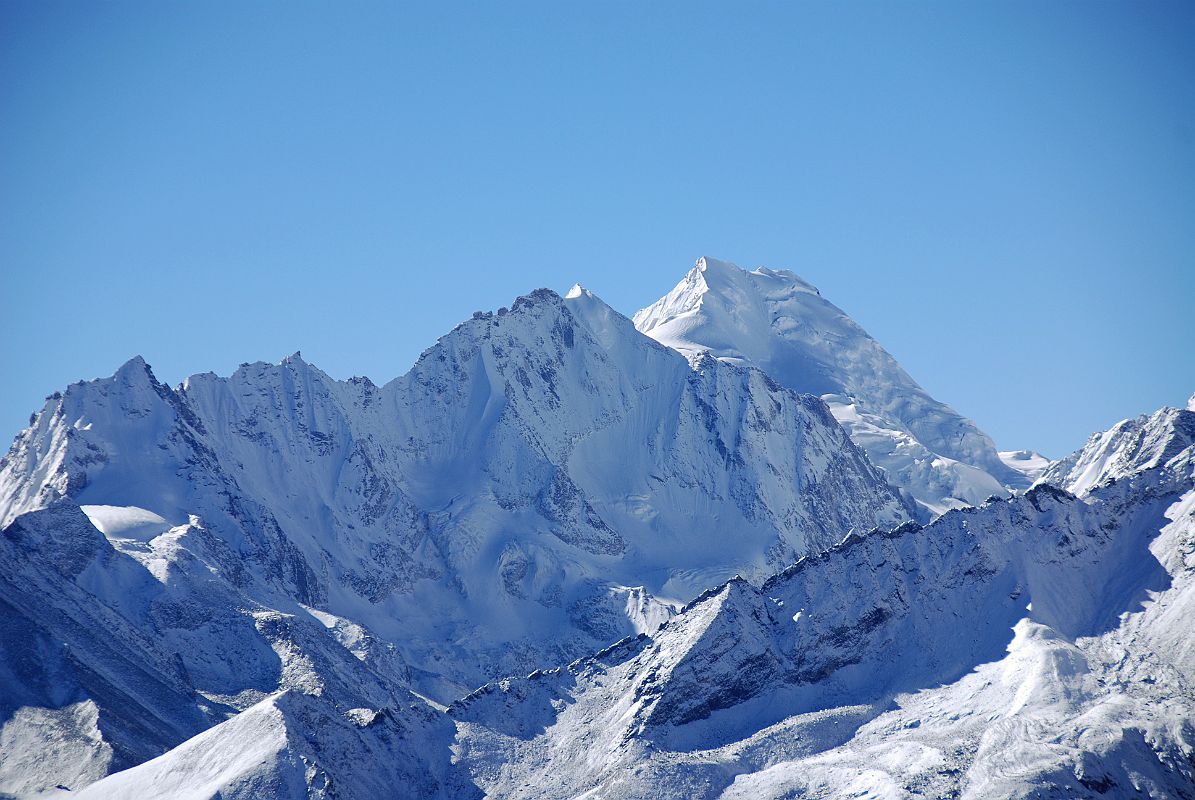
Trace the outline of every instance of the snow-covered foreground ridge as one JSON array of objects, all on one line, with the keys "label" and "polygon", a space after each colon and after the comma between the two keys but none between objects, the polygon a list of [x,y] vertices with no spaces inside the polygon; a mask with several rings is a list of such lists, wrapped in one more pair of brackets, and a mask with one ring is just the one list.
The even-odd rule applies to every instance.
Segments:
[{"label": "snow-covered foreground ridge", "polygon": [[[0,790],[17,793],[61,784],[73,788],[156,755],[232,714],[267,701],[288,743],[322,706],[277,699],[281,690],[373,710],[414,703],[408,687],[446,703],[491,678],[571,660],[623,636],[651,630],[704,589],[738,573],[761,579],[801,556],[831,547],[850,531],[900,525],[911,511],[836,423],[821,400],[781,388],[761,373],[702,357],[689,360],[649,339],[591,294],[579,290],[566,299],[542,289],[493,314],[479,314],[439,340],[406,375],[379,388],[363,378],[339,383],[295,355],[279,365],[247,364],[229,378],[197,374],[175,389],[161,384],[138,358],[109,379],[76,384],[50,398],[0,464],[0,593],[5,629],[0,664]],[[362,727],[401,738],[405,721],[386,716]]]},{"label": "snow-covered foreground ridge", "polygon": [[[488,686],[454,705],[463,762],[489,795],[505,797],[713,798],[868,797],[1003,798],[1192,797],[1195,788],[1195,450],[1188,442],[1164,460],[1094,486],[1081,498],[1044,483],[1021,497],[948,513],[932,524],[852,537],[827,553],[808,557],[758,587],[736,579],[704,594],[654,635],[630,639],[567,668]],[[1195,413],[1170,411],[1150,418],[1151,436],[1180,442]]]},{"label": "snow-covered foreground ridge", "polygon": [[[1164,460],[1092,486],[1080,497],[1046,484],[1018,497],[946,514],[931,524],[851,536],[826,552],[805,558],[757,586],[737,577],[703,593],[654,633],[630,637],[572,664],[487,684],[439,713],[408,699],[384,705],[341,682],[276,694],[158,758],[93,784],[79,794],[89,798],[260,797],[781,798],[808,797],[1028,798],[1191,797],[1195,791],[1195,588],[1195,447],[1187,445]],[[1180,438],[1195,412],[1151,416],[1151,437]]]},{"label": "snow-covered foreground ridge", "polygon": [[703,258],[670,293],[633,316],[638,330],[685,354],[707,353],[731,363],[757,366],[787,388],[822,396],[853,439],[886,474],[892,483],[908,492],[923,509],[926,517],[954,508],[977,504],[993,495],[1008,495],[1008,489],[1026,488],[1040,473],[1045,460],[1033,453],[998,453],[991,439],[972,422],[927,394],[872,337],[810,284],[789,271],[761,268],[750,272],[712,258]]}]

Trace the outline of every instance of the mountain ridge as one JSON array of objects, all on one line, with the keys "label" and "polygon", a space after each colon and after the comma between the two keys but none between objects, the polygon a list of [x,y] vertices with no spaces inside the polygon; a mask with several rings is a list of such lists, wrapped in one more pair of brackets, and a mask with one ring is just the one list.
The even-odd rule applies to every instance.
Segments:
[{"label": "mountain ridge", "polygon": [[[352,707],[392,708],[413,690],[444,704],[491,678],[581,656],[625,635],[652,630],[708,585],[739,572],[761,578],[805,552],[830,546],[851,529],[901,523],[910,511],[835,422],[821,400],[782,389],[760,372],[705,359],[691,361],[651,340],[590,293],[569,300],[540,289],[495,312],[475,314],[426,350],[409,372],[379,387],[365,379],[334,381],[296,353],[277,364],[244,364],[227,378],[201,372],[172,389],[158,381],[142,358],[131,359],[110,378],[74,384],[51,398],[0,463],[0,510],[10,571],[4,593],[28,607],[22,617],[41,642],[74,639],[68,676],[74,717],[30,688],[55,725],[69,726],[98,770],[130,765],[281,690],[359,695],[329,686],[354,674],[372,690]],[[136,700],[131,666],[97,668],[112,661],[102,644],[72,632],[80,625],[154,643],[138,661],[175,694],[168,730],[135,733],[150,705]],[[62,585],[53,602],[95,605],[69,627],[52,605],[28,605],[21,569]],[[27,552],[30,530],[42,531],[80,571],[65,574]],[[0,773],[0,791],[38,779],[62,765],[46,758],[27,776]],[[39,721],[13,717],[4,722],[10,740],[35,735]],[[35,669],[7,690],[51,680]],[[96,755],[113,745],[132,754],[123,762]],[[19,647],[8,656],[21,664],[39,657]],[[98,714],[98,729],[85,726],[83,712]],[[110,612],[126,620],[120,627],[104,621]]]},{"label": "mountain ridge", "polygon": [[[1048,468],[1031,453],[994,454],[1043,475],[1030,490],[949,509],[924,526],[821,399],[786,387],[749,358],[664,346],[579,284],[565,296],[541,289],[464,321],[426,350],[408,372],[379,386],[364,378],[336,381],[295,353],[278,364],[244,364],[227,378],[203,372],[169,388],[136,356],[109,378],[75,384],[49,398],[0,464],[0,795],[11,796],[367,798],[388,794],[436,797],[768,797],[815,796],[1040,797],[1045,788],[1082,798],[1138,792],[1166,798],[1195,793],[1195,643],[1186,631],[1195,605],[1195,414],[1170,408],[1123,423]],[[825,302],[793,273],[705,264],[728,280],[776,284],[753,300],[770,316],[767,303]],[[783,330],[800,328],[789,307]]]},{"label": "mountain ridge", "polygon": [[[734,579],[704,593],[662,628],[569,668],[493,684],[450,712],[462,721],[463,757],[488,793],[508,797],[555,797],[586,791],[601,797],[787,797],[802,793],[845,798],[868,792],[892,797],[1041,797],[1043,792],[1082,798],[1136,794],[1178,798],[1195,789],[1190,723],[1195,716],[1195,649],[1182,620],[1195,601],[1195,447],[1188,446],[1167,465],[1152,465],[1095,488],[1084,500],[1049,484],[975,508],[950,511],[931,524],[848,538],[836,548],[808,557],[756,588]],[[539,709],[534,730],[514,737],[491,720],[525,714],[532,695]],[[683,674],[672,664],[703,663],[702,672]],[[674,712],[670,697],[685,698]],[[575,758],[579,742],[589,757]]]},{"label": "mountain ridge", "polygon": [[988,496],[1030,486],[1029,475],[1000,458],[991,439],[966,418],[931,397],[864,329],[820,294],[816,287],[789,271],[760,268],[749,272],[729,263],[703,256],[671,292],[633,315],[637,327],[651,337],[684,353],[708,352],[725,361],[758,366],[787,388],[819,395],[829,404],[836,418],[895,485],[909,492],[930,517],[951,508],[979,503]]}]

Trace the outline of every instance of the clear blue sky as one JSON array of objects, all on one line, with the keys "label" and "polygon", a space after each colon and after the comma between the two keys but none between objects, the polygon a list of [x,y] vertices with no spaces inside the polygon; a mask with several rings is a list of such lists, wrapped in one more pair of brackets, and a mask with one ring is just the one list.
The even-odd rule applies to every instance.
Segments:
[{"label": "clear blue sky", "polygon": [[1184,401],[1195,385],[1195,9],[1191,2],[679,3],[147,3],[8,0],[0,5],[0,431],[7,440],[49,393],[74,380],[105,375],[138,352],[170,383],[207,369],[226,375],[242,361],[277,360],[296,349],[335,377],[366,374],[379,383],[405,372],[420,352],[475,309],[493,309],[540,285],[563,291],[578,279],[628,315],[669,289],[699,255],[796,270],[871,331],[932,394],[973,418],[1004,447],[1033,447],[1058,457],[1117,419]]}]

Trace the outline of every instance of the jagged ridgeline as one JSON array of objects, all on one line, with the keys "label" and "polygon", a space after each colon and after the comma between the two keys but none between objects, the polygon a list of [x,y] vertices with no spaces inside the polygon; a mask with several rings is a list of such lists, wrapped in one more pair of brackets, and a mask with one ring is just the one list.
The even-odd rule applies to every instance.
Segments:
[{"label": "jagged ridgeline", "polygon": [[948,510],[977,504],[991,496],[1009,496],[1010,490],[1027,488],[1048,461],[1032,451],[1001,453],[976,424],[928,394],[877,341],[808,282],[789,271],[761,268],[749,272],[713,258],[702,258],[672,291],[633,317],[638,329],[684,354],[709,353],[726,362],[758,366],[783,386],[822,397],[852,438],[885,473],[888,479],[915,501],[924,521]]},{"label": "jagged ridgeline", "polygon": [[578,285],[565,297],[541,289],[494,313],[478,313],[427,349],[409,373],[380,387],[363,378],[338,382],[296,356],[166,386],[137,358],[108,379],[79,383],[51,396],[0,465],[0,796],[114,798],[433,798],[1158,797],[1195,797],[1195,590],[1195,411],[1171,409],[1122,423],[1054,465],[1031,452],[999,453],[976,425],[927,395],[872,338],[795,274],[702,260],[673,292],[629,321]]},{"label": "jagged ridgeline", "polygon": [[[0,471],[0,516],[5,527],[3,600],[9,607],[7,709],[14,731],[61,725],[77,746],[63,752],[79,771],[65,786],[136,763],[280,689],[312,690],[367,669],[387,686],[410,687],[446,703],[489,679],[570,661],[629,634],[650,631],[699,592],[736,574],[761,579],[802,556],[831,547],[852,530],[897,526],[911,511],[837,424],[821,400],[782,388],[762,373],[701,356],[688,359],[646,337],[592,294],[578,290],[566,299],[542,289],[493,314],[476,314],[426,351],[408,374],[380,387],[365,379],[335,381],[296,354],[279,364],[246,364],[229,378],[200,374],[171,389],[137,358],[106,379],[75,384],[50,398],[9,452]],[[47,759],[25,785],[10,757],[0,769],[7,791],[31,787],[65,766]]]}]

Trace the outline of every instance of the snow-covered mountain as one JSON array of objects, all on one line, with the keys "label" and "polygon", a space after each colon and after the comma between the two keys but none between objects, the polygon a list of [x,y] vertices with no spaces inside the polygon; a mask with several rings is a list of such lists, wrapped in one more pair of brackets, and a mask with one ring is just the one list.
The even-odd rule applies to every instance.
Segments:
[{"label": "snow-covered mountain", "polygon": [[893,484],[907,491],[930,516],[952,508],[978,504],[992,495],[1008,495],[1008,488],[1027,488],[1043,467],[1041,456],[1011,453],[1003,459],[990,438],[957,412],[929,396],[872,337],[810,284],[789,271],[761,268],[750,272],[711,258],[701,258],[679,284],[662,298],[633,316],[637,328],[656,340],[689,356],[707,352],[726,362],[757,366],[785,387],[821,396],[854,440],[887,475]]},{"label": "snow-covered mountain", "polygon": [[[111,798],[367,796],[377,768],[422,776],[427,796],[529,798],[758,798],[825,797],[1025,798],[1188,797],[1195,793],[1195,644],[1189,622],[1195,612],[1195,447],[1188,445],[1166,459],[1091,488],[1082,499],[1045,483],[1022,495],[947,513],[931,524],[851,536],[825,553],[808,556],[758,586],[737,577],[703,593],[653,633],[641,633],[569,664],[491,683],[455,702],[439,718],[455,725],[450,744],[430,713],[404,730],[420,736],[418,749],[400,732],[385,741],[407,743],[403,756],[376,767],[377,752],[358,742],[378,717],[369,707],[328,714],[320,697],[295,691],[274,696],[148,763],[90,785],[82,797]],[[1149,436],[1167,438],[1165,421],[1154,415]]]},{"label": "snow-covered mountain", "polygon": [[[349,621],[305,607],[282,594],[265,592],[229,547],[196,520],[146,540],[104,536],[69,498],[25,514],[5,529],[0,545],[0,796],[31,797],[56,788],[77,790],[114,771],[119,774],[112,787],[94,790],[97,797],[216,797],[319,797],[318,789],[334,780],[348,789],[338,796],[361,798],[383,796],[462,797],[448,768],[454,727],[430,703],[408,691],[409,676],[395,649]],[[163,762],[171,764],[166,774],[122,791],[130,767]]]},{"label": "snow-covered mountain", "polygon": [[1107,431],[1092,435],[1084,447],[1069,456],[1054,463],[1041,474],[1038,483],[1050,483],[1078,495],[1086,494],[1094,488],[1132,475],[1142,470],[1165,465],[1184,454],[1195,442],[1195,402],[1194,395],[1187,409],[1164,408],[1150,415],[1122,421]]},{"label": "snow-covered mountain", "polygon": [[[192,775],[192,786],[221,786],[225,796],[260,796],[262,785],[284,797],[326,779],[344,787],[355,763],[394,762],[336,796],[372,797],[375,786],[409,787],[408,795],[451,793],[451,723],[411,689],[446,703],[489,679],[574,659],[629,634],[651,631],[702,590],[739,573],[758,579],[855,531],[899,525],[911,512],[816,398],[783,389],[762,373],[699,355],[689,360],[655,342],[580,287],[566,299],[542,289],[495,313],[480,313],[435,343],[408,374],[380,388],[365,379],[335,382],[296,354],[278,365],[246,364],[229,378],[197,374],[175,389],[161,384],[142,360],[133,359],[109,379],[78,383],[50,397],[0,464],[0,592],[5,630],[0,664],[0,791],[18,794],[61,784],[72,789],[180,746],[139,769]],[[218,770],[209,763],[234,750],[216,731],[255,742],[253,753]]]},{"label": "snow-covered mountain", "polygon": [[[337,382],[295,355],[278,364],[246,364],[228,378],[200,374],[171,389],[137,358],[108,379],[78,383],[50,397],[0,463],[0,797],[171,798],[364,798],[1039,797],[1195,797],[1195,410],[1168,409],[1120,424],[1053,466],[1031,452],[998,453],[974,426],[923,393],[877,344],[791,273],[746,272],[706,260],[690,278],[705,287],[686,313],[681,297],[638,318],[667,348],[579,286],[564,298],[542,289],[493,314],[479,313],[439,340],[406,375],[379,388],[364,378]],[[924,527],[863,451],[874,448],[927,510],[972,499],[967,491],[1040,479],[1029,492],[948,511]],[[820,398],[780,386],[813,376],[863,447],[857,446]],[[715,347],[696,346],[718,330],[731,332]]]},{"label": "snow-covered mountain", "polygon": [[[1022,496],[948,513],[924,529],[912,523],[893,531],[852,537],[825,554],[807,557],[757,588],[738,578],[706,593],[655,634],[638,636],[564,668],[487,686],[454,705],[462,762],[489,796],[626,798],[953,797],[1187,797],[1195,794],[1195,646],[1190,623],[1195,610],[1195,448],[1188,443],[1162,464],[1143,464],[1081,498],[1044,483]],[[1157,414],[1146,422],[1150,435],[1182,441]]]}]

